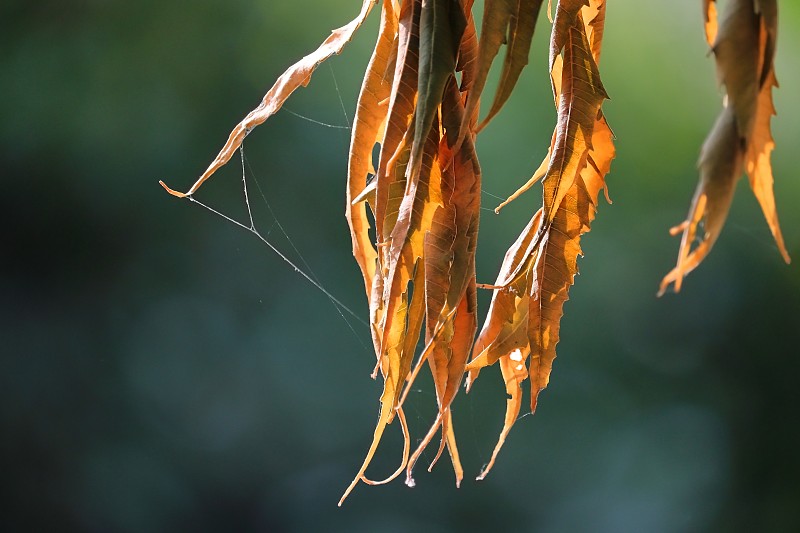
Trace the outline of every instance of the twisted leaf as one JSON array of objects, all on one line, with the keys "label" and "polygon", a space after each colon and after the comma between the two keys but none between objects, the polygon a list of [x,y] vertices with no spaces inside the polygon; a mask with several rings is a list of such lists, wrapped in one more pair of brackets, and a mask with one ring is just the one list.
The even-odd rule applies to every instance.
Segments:
[{"label": "twisted leaf", "polygon": [[[736,183],[745,169],[783,259],[789,264],[790,259],[782,237],[775,205],[770,157],[774,144],[770,130],[771,116],[775,114],[772,98],[772,88],[777,86],[773,64],[777,31],[777,4],[775,0],[730,0],[721,15],[713,46],[719,80],[725,87],[726,94],[725,105],[704,144],[699,161],[700,179],[686,221],[671,229],[672,235],[683,232],[676,266],[662,280],[658,295],[663,295],[671,284],[676,292],[680,291],[683,278],[701,263],[713,246],[722,230],[732,201]],[[710,42],[713,35],[713,3],[705,2],[706,31]],[[704,225],[702,234],[697,235],[701,221]]]},{"label": "twisted leaf", "polygon": [[181,193],[169,188],[161,181],[161,185],[171,194],[178,197],[192,195],[202,184],[231,159],[252,129],[263,123],[278,111],[286,100],[296,89],[309,83],[311,76],[318,66],[333,55],[340,53],[343,48],[352,38],[355,32],[366,19],[377,0],[363,0],[361,10],[357,17],[345,26],[335,29],[319,48],[293,65],[282,74],[264,97],[260,105],[249,113],[231,132],[227,141],[210,165],[186,193]]}]

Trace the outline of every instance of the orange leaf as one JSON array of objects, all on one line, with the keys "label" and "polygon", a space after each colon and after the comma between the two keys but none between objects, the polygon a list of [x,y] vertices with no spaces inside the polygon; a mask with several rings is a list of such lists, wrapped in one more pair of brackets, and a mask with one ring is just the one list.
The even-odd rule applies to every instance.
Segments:
[{"label": "orange leaf", "polygon": [[715,0],[703,0],[703,12],[705,20],[705,34],[708,44],[713,47],[716,40],[718,30],[717,13]]}]

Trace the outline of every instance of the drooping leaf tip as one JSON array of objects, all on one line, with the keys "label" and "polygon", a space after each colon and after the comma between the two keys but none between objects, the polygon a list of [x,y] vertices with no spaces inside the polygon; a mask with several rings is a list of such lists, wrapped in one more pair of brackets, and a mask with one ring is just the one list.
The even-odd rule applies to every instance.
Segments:
[{"label": "drooping leaf tip", "polygon": [[672,285],[672,292],[677,295],[680,291],[684,274],[679,273],[675,273],[676,268],[666,276],[662,281],[656,296],[660,299]]},{"label": "drooping leaf tip", "polygon": [[788,253],[788,251],[782,245],[779,249],[783,259],[787,265],[791,264],[791,258]]},{"label": "drooping leaf tip", "polygon": [[178,191],[176,191],[167,186],[162,180],[159,180],[159,184],[171,195],[180,198],[184,198],[188,196],[186,193],[182,193]]}]

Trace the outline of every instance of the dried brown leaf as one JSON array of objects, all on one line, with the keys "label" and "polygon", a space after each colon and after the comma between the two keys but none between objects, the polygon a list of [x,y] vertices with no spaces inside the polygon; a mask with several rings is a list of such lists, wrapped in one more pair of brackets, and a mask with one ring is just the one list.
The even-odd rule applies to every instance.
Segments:
[{"label": "dried brown leaf", "polygon": [[[658,295],[662,295],[672,283],[676,293],[680,290],[683,278],[697,266],[710,251],[724,226],[737,182],[743,170],[747,172],[754,193],[760,204],[778,248],[787,264],[790,260],[781,234],[773,192],[773,180],[770,156],[775,145],[770,130],[771,117],[775,114],[771,91],[776,85],[773,63],[777,31],[777,5],[775,0],[730,0],[722,13],[713,46],[719,80],[726,88],[724,107],[703,147],[699,163],[700,179],[686,220],[671,230],[672,234],[683,233],[676,267],[662,279]],[[705,2],[706,23],[710,20],[713,4]],[[697,235],[701,222],[703,226],[702,234]]]},{"label": "dried brown leaf", "polygon": [[161,182],[162,186],[171,194],[178,197],[192,195],[202,184],[231,159],[252,129],[263,123],[278,111],[289,96],[297,89],[308,84],[314,71],[322,63],[333,55],[339,53],[352,38],[355,32],[366,19],[377,0],[363,0],[361,10],[357,17],[346,25],[335,30],[316,50],[293,65],[282,74],[264,97],[260,105],[250,112],[231,132],[227,141],[214,160],[187,192],[183,193],[171,189]]},{"label": "dried brown leaf", "polygon": [[[559,1],[551,44],[551,65],[554,90],[558,100],[558,122],[549,168],[543,180],[544,216],[546,225],[553,221],[558,207],[577,176],[586,164],[586,158],[591,147],[592,132],[602,103],[608,96],[602,84],[586,33],[585,25],[577,11],[586,3],[572,1],[564,3],[576,9],[573,13]],[[553,55],[554,51],[563,49],[563,64],[561,68]],[[560,29],[564,34],[556,32]],[[567,26],[565,21],[572,23]]]},{"label": "dried brown leaf", "polygon": [[[605,186],[605,178],[615,153],[612,133],[599,109],[605,94],[597,74],[596,61],[599,57],[605,7],[603,2],[596,2],[586,8],[591,13],[579,15],[581,5],[560,2],[557,11],[551,50],[562,44],[564,69],[560,58],[553,59],[553,85],[559,113],[559,124],[550,150],[564,160],[564,151],[571,151],[570,163],[562,166],[571,174],[566,177],[549,171],[543,182],[543,205],[507,253],[498,279],[487,319],[475,346],[476,357],[467,365],[469,388],[482,368],[499,361],[508,396],[504,425],[491,459],[477,479],[483,479],[492,467],[521,408],[520,382],[529,377],[531,384],[531,413],[535,410],[538,394],[547,386],[560,335],[560,322],[569,289],[577,272],[577,257],[581,253],[580,236],[589,230],[595,215],[599,193]],[[576,109],[580,113],[587,109],[594,115],[590,125],[582,118],[569,117]],[[595,94],[594,100],[576,100],[575,86],[584,87],[576,94]],[[564,134],[565,125],[571,124],[575,133],[571,135]],[[553,169],[553,155],[547,169]],[[556,27],[569,35],[557,34]],[[555,186],[547,184],[560,179]],[[562,24],[569,19],[572,25]],[[563,193],[556,191],[565,186]],[[583,65],[581,69],[570,65]]]}]

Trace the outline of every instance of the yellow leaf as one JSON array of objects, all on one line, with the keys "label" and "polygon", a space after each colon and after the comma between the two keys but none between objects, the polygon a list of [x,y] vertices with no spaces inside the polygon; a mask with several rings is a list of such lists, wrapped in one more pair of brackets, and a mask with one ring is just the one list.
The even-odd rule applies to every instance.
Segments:
[{"label": "yellow leaf", "polygon": [[353,246],[353,254],[362,270],[367,294],[369,296],[375,273],[377,254],[369,234],[369,222],[366,211],[366,205],[362,202],[352,203],[367,187],[367,175],[375,172],[372,162],[374,145],[380,141],[380,130],[386,119],[386,111],[384,101],[388,99],[391,91],[391,79],[386,79],[393,46],[397,38],[398,24],[391,0],[384,0],[382,9],[379,36],[364,78],[358,100],[353,126],[349,153],[346,216],[350,229]]}]

